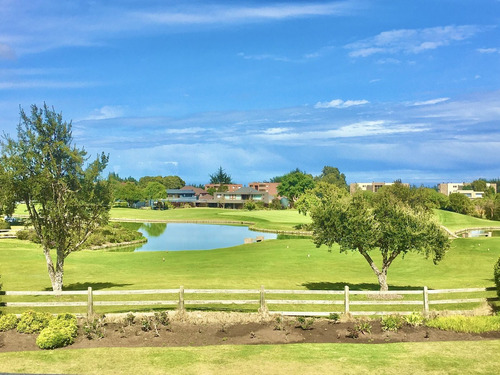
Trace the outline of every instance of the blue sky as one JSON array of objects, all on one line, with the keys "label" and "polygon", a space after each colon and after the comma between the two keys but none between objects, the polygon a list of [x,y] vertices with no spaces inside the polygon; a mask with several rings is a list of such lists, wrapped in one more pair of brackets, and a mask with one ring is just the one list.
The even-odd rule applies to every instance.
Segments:
[{"label": "blue sky", "polygon": [[188,183],[206,183],[220,165],[239,183],[267,180],[296,168],[317,175],[325,165],[337,167],[346,175],[348,182],[391,181],[400,178],[405,182],[429,184],[500,177],[500,0],[410,0],[282,1],[110,1],[0,0],[0,129],[15,136],[20,106],[28,111],[30,105],[47,103],[72,122],[75,141],[94,155],[102,151],[110,154],[109,171],[137,178],[146,175],[178,175]]}]

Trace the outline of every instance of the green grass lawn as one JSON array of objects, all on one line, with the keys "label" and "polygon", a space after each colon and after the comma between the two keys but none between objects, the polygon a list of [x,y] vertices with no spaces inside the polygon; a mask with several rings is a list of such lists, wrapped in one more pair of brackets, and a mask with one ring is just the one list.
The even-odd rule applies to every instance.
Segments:
[{"label": "green grass lawn", "polygon": [[439,222],[450,230],[455,231],[468,228],[485,227],[496,227],[500,228],[500,222],[496,221],[488,220],[465,215],[443,210],[434,210],[435,215],[436,215]]},{"label": "green grass lawn", "polygon": [[219,346],[171,348],[104,348],[98,349],[0,353],[0,371],[12,373],[64,373],[97,374],[275,374],[455,374],[498,374],[498,354],[500,350],[500,340],[492,341],[460,342],[434,342],[379,344],[318,344]]}]

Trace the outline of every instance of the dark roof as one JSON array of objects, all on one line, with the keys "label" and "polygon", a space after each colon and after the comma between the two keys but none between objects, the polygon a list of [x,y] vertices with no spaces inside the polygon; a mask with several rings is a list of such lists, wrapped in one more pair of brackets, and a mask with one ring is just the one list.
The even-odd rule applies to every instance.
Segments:
[{"label": "dark roof", "polygon": [[188,195],[193,195],[196,193],[192,190],[182,189],[167,189],[167,194],[171,194]]},{"label": "dark roof", "polygon": [[238,194],[255,195],[262,195],[263,193],[256,190],[250,187],[243,187],[232,193],[234,194]]}]

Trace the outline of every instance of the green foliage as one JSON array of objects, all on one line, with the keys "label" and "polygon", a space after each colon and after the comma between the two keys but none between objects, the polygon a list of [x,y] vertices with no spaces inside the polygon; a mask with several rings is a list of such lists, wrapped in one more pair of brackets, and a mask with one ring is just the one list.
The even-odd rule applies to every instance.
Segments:
[{"label": "green foliage", "polygon": [[249,210],[247,211],[252,211],[256,209],[257,207],[256,203],[253,201],[249,201],[244,204],[244,209]]},{"label": "green foliage", "polygon": [[164,185],[158,182],[154,181],[153,182],[149,182],[145,188],[144,187],[144,192],[143,194],[144,198],[148,200],[153,199],[163,199],[167,198],[167,190]]},{"label": "green foliage", "polygon": [[142,234],[136,230],[131,229],[118,223],[111,223],[105,226],[97,228],[93,234],[89,238],[86,243],[86,247],[97,246],[102,245],[108,243],[122,243],[140,240],[145,238]]},{"label": "green foliage", "polygon": [[292,205],[296,202],[298,198],[302,195],[308,190],[314,188],[315,184],[312,176],[301,171],[297,169],[285,175],[281,178],[281,182],[277,189],[280,196],[287,197]]},{"label": "green foliage", "polygon": [[[64,268],[64,260],[70,253],[80,250],[88,237],[97,226],[105,224],[108,219],[111,197],[111,189],[107,181],[101,181],[100,174],[108,164],[108,156],[101,154],[92,162],[87,164],[87,151],[76,147],[73,143],[71,123],[64,122],[61,115],[45,106],[40,110],[33,104],[30,115],[21,110],[16,140],[6,135],[1,143],[2,151],[0,162],[0,176],[2,189],[8,192],[0,194],[0,206],[8,208],[8,214],[12,213],[16,202],[24,202],[28,211],[30,223],[40,239],[47,263],[48,272],[54,290],[62,290]],[[52,259],[51,249],[56,249],[56,261]]]},{"label": "green foliage", "polygon": [[50,321],[55,318],[49,313],[45,313],[32,311],[28,311],[22,314],[17,326],[17,331],[23,333],[31,334],[32,333],[37,333],[41,332],[44,328],[48,327]]},{"label": "green foliage", "polygon": [[[401,200],[399,191],[395,194],[391,194],[391,190],[387,190],[376,199],[371,199],[364,195],[358,194],[351,196],[345,191],[334,186],[321,185],[307,193],[298,203],[300,212],[309,212],[312,219],[313,235],[313,240],[317,247],[324,244],[331,248],[335,244],[339,244],[341,252],[356,251],[363,256],[377,276],[381,290],[387,290],[387,270],[395,259],[400,255],[404,256],[407,252],[415,252],[422,253],[427,257],[431,256],[436,264],[441,260],[449,246],[448,236],[432,218],[432,212],[418,207],[413,208]],[[378,267],[369,253],[376,249],[381,252],[382,258],[382,266]]]},{"label": "green foliage", "polygon": [[319,181],[327,183],[332,184],[342,189],[348,190],[348,184],[347,186],[345,175],[339,171],[339,169],[334,167],[328,166],[324,166],[321,175],[315,177],[314,180],[319,182]]},{"label": "green foliage", "polygon": [[5,315],[0,315],[0,331],[7,331],[16,328],[18,323],[18,319],[16,315],[14,314],[7,314]]},{"label": "green foliage", "polygon": [[472,202],[468,197],[463,194],[459,193],[453,193],[449,195],[449,202],[448,209],[454,212],[467,215],[471,215],[474,211],[474,206]]},{"label": "green foliage", "polygon": [[222,186],[226,184],[231,184],[233,183],[230,175],[226,173],[222,167],[220,166],[218,170],[213,174],[209,175],[211,184],[218,184]]},{"label": "green foliage", "polygon": [[105,328],[106,324],[104,315],[100,316],[89,319],[85,322],[83,326],[83,330],[85,335],[89,340],[96,339],[102,339],[105,335]]},{"label": "green foliage", "polygon": [[10,229],[11,227],[11,225],[9,223],[2,219],[0,219],[0,229]]},{"label": "green foliage", "polygon": [[500,298],[500,257],[494,266],[494,281],[496,286],[497,292],[497,294]]},{"label": "green foliage", "polygon": [[282,316],[277,316],[275,319],[275,324],[273,329],[276,330],[280,331],[285,330],[284,320]]},{"label": "green foliage", "polygon": [[296,322],[297,320],[297,327],[299,327],[303,330],[309,330],[313,329],[314,319],[314,318],[297,317]]},{"label": "green foliage", "polygon": [[338,313],[330,313],[328,317],[328,321],[329,320],[335,323],[338,323],[340,320],[341,315]]},{"label": "green foliage", "polygon": [[157,325],[161,325],[167,327],[171,326],[170,325],[170,319],[167,311],[163,311],[159,312],[154,312],[154,320]]},{"label": "green foliage", "polygon": [[458,332],[477,333],[482,333],[494,331],[500,331],[500,316],[452,316],[438,317],[425,322],[426,326],[431,327]]},{"label": "green foliage", "polygon": [[125,318],[125,323],[129,326],[133,325],[135,320],[135,315],[131,312],[127,314]]},{"label": "green foliage", "polygon": [[381,326],[383,331],[398,331],[403,325],[405,321],[405,320],[402,316],[398,315],[389,315],[381,318]]},{"label": "green foliage", "polygon": [[360,322],[353,327],[349,327],[347,330],[348,332],[346,336],[347,337],[356,339],[360,337],[358,336],[361,334],[365,335],[366,334],[370,334],[371,332],[372,327],[370,323],[368,322]]},{"label": "green foliage", "polygon": [[141,329],[146,332],[151,330],[152,328],[152,323],[150,318],[148,317],[142,317],[140,321],[141,325]]},{"label": "green foliage", "polygon": [[416,327],[424,324],[425,320],[421,313],[416,312],[412,312],[411,314],[405,316],[404,319],[407,324],[413,327]]},{"label": "green foliage", "polygon": [[52,349],[67,346],[72,344],[77,335],[78,328],[76,318],[74,315],[68,314],[60,314],[57,318],[50,321],[48,326],[42,330],[36,340],[37,345],[42,349]]},{"label": "green foliage", "polygon": [[276,210],[280,210],[284,209],[284,208],[281,203],[281,200],[278,198],[273,198],[273,199],[269,205],[269,209]]}]

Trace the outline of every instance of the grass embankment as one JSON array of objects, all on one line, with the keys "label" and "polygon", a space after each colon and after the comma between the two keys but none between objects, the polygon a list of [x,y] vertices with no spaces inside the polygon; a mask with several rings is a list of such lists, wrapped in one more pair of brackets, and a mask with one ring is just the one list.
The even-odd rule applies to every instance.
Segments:
[{"label": "grass embankment", "polygon": [[496,359],[500,350],[500,341],[399,343],[374,345],[358,344],[313,344],[230,346],[189,347],[177,348],[110,348],[79,350],[61,350],[45,352],[17,352],[0,354],[0,371],[15,373],[74,373],[97,374],[224,374],[228,373],[249,374],[362,374],[366,373],[381,374],[487,374],[498,374],[498,366]]},{"label": "grass embankment", "polygon": [[483,219],[461,214],[443,210],[439,210],[435,209],[434,212],[439,222],[444,226],[450,230],[454,232],[464,229],[471,228],[482,228],[496,227],[500,228],[500,222],[491,220]]}]

